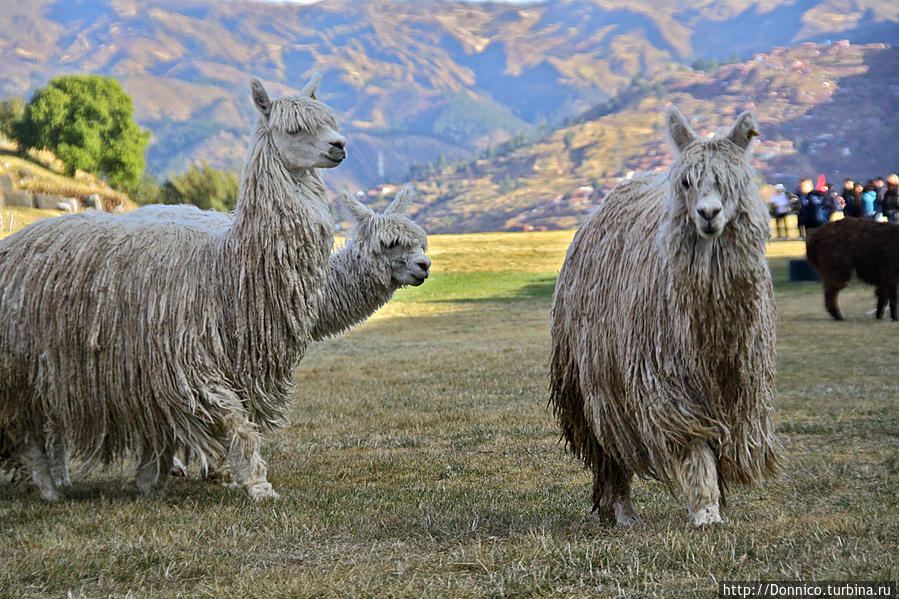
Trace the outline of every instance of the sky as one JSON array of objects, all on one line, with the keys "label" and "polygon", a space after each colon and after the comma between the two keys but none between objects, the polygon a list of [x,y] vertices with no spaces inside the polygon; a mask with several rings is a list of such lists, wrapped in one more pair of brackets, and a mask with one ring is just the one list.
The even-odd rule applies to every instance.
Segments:
[{"label": "sky", "polygon": [[[538,2],[543,0],[460,0],[462,1],[476,3],[483,3],[489,1],[516,4],[521,4],[538,1]],[[308,4],[316,3],[323,0],[256,0],[272,3]]]}]

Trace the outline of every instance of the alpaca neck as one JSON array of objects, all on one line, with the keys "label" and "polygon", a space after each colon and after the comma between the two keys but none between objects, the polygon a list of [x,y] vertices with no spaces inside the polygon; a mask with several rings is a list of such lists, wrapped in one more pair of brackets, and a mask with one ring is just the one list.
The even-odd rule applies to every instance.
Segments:
[{"label": "alpaca neck", "polygon": [[318,319],[312,329],[312,338],[317,340],[336,335],[365,320],[379,308],[389,301],[397,287],[392,279],[390,270],[385,260],[380,260],[367,249],[356,247],[350,240],[345,248],[331,255],[329,262],[329,269]]},{"label": "alpaca neck", "polygon": [[736,355],[750,340],[747,336],[756,332],[743,325],[756,321],[758,307],[764,304],[762,298],[770,293],[770,277],[765,256],[765,245],[768,234],[767,221],[763,226],[749,215],[740,215],[724,229],[719,238],[710,240],[699,237],[692,222],[683,219],[680,226],[669,229],[670,236],[664,238],[664,258],[667,262],[669,302],[665,302],[675,321],[680,323],[680,330],[690,332],[687,336],[696,347],[724,347]]},{"label": "alpaca neck", "polygon": [[333,240],[333,226],[321,177],[316,170],[289,171],[284,165],[267,129],[258,128],[243,175],[233,225],[223,244],[226,284],[234,310],[235,362],[247,368],[253,379],[271,377],[275,379],[287,377],[304,350],[309,337],[310,323],[318,312],[322,285]]},{"label": "alpaca neck", "polygon": [[[287,168],[273,142],[270,130],[260,127],[256,132],[247,163],[243,171],[239,195],[234,217],[232,236],[235,240],[260,237],[267,238],[284,234],[308,231],[298,242],[290,244],[310,249],[319,246],[305,242],[328,240],[328,252],[333,238],[333,224],[331,220],[324,184],[318,171],[314,168],[293,170]],[[263,229],[260,225],[274,227],[269,230]]]},{"label": "alpaca neck", "polygon": [[693,287],[705,287],[714,295],[727,295],[744,284],[757,284],[762,271],[767,272],[765,248],[769,233],[768,220],[761,221],[755,214],[740,213],[724,229],[717,239],[705,239],[700,237],[691,218],[685,214],[672,214],[672,219],[664,223],[660,229],[659,235],[662,257],[666,262],[666,269],[671,273],[673,281]]}]

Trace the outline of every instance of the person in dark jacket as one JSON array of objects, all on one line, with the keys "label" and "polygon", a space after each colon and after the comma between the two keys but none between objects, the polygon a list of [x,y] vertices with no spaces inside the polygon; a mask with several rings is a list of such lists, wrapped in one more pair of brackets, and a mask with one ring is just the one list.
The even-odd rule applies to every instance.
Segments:
[{"label": "person in dark jacket", "polygon": [[825,205],[829,208],[831,213],[844,211],[845,204],[841,194],[835,190],[832,183],[826,183],[826,190],[824,196]]},{"label": "person in dark jacket", "polygon": [[895,223],[899,222],[899,175],[893,173],[888,176],[886,182],[886,190],[883,199],[883,213],[889,222]]},{"label": "person in dark jacket", "polygon": [[806,178],[801,180],[797,192],[800,204],[799,216],[800,230],[804,230],[804,236],[806,240],[822,225],[830,220],[832,209],[826,206],[824,195],[815,189],[811,179]]},{"label": "person in dark jacket", "polygon": [[844,216],[849,217],[856,217],[860,216],[855,196],[855,184],[852,178],[846,178],[843,184],[843,188],[841,194],[844,204]]},{"label": "person in dark jacket", "polygon": [[878,176],[873,181],[873,188],[876,194],[875,203],[874,205],[875,211],[878,215],[883,213],[883,202],[887,187],[883,178]]}]

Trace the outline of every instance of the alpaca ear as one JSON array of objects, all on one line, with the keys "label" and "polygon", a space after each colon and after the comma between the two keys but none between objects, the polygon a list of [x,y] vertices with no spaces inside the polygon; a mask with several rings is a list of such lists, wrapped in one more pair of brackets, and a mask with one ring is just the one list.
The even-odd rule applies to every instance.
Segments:
[{"label": "alpaca ear", "polygon": [[375,212],[363,204],[354,196],[348,192],[346,190],[338,196],[340,204],[350,217],[356,223],[362,223],[374,216]]},{"label": "alpaca ear", "polygon": [[259,80],[254,78],[251,83],[251,90],[254,103],[259,111],[263,116],[268,117],[271,109],[271,101],[267,93],[262,84]]},{"label": "alpaca ear", "polygon": [[667,125],[669,137],[675,149],[679,152],[698,139],[698,135],[693,130],[679,110],[673,105],[667,108],[665,112],[665,121]]},{"label": "alpaca ear", "polygon": [[728,139],[745,151],[754,136],[760,136],[757,120],[751,111],[745,111],[739,115],[737,121],[732,130],[728,135]]},{"label": "alpaca ear", "polygon": [[315,72],[312,76],[307,84],[303,88],[301,91],[301,95],[304,95],[312,99],[316,99],[316,92],[322,76],[322,72]]},{"label": "alpaca ear", "polygon": [[385,210],[383,215],[400,214],[405,214],[410,206],[415,196],[415,192],[414,188],[411,184],[407,184],[397,193],[395,198]]}]

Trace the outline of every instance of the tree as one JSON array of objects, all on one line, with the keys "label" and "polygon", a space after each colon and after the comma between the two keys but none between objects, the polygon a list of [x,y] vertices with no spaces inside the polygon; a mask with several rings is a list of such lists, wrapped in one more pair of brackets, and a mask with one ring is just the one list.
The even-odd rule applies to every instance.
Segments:
[{"label": "tree", "polygon": [[21,121],[24,115],[26,103],[21,97],[11,96],[0,101],[0,136],[8,138],[15,138],[14,128],[17,122]]},{"label": "tree", "polygon": [[144,151],[149,141],[149,133],[140,129],[133,120],[132,101],[115,79],[97,75],[66,75],[53,78],[46,87],[38,89],[27,105],[22,120],[15,125],[15,136],[23,148],[47,148],[54,152],[65,164],[70,174],[79,169],[103,175],[115,187],[129,191],[137,187],[144,168]]},{"label": "tree", "polygon": [[161,203],[170,204],[192,204],[202,209],[213,209],[223,212],[231,211],[235,208],[238,194],[239,182],[237,174],[233,171],[223,171],[212,167],[204,162],[200,164],[193,163],[186,172],[169,178],[160,188],[158,198]]}]

